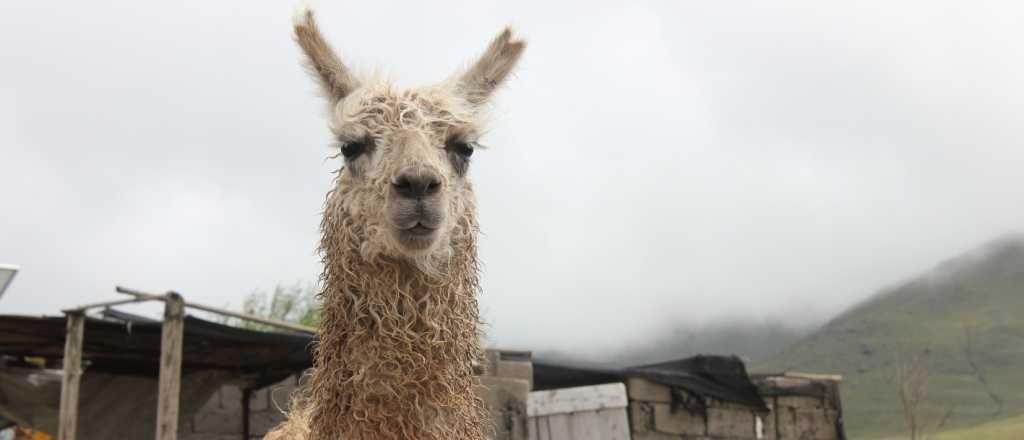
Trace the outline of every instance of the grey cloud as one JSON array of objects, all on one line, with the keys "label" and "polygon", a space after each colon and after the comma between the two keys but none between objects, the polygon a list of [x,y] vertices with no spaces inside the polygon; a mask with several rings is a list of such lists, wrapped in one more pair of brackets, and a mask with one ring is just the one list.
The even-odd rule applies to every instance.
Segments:
[{"label": "grey cloud", "polygon": [[[471,172],[479,192],[485,269],[482,303],[494,345],[584,352],[634,343],[675,326],[750,317],[817,321],[908,275],[1024,223],[1019,116],[1022,106],[1019,7],[926,2],[844,5],[809,2],[726,4],[658,2],[411,4],[379,3],[318,6],[327,33],[348,60],[365,71],[379,65],[406,85],[442,80],[480,50],[503,23],[515,23],[531,44],[516,77],[499,96],[490,132]],[[301,69],[289,32],[291,4],[239,2],[21,4],[0,13],[0,45],[6,61],[0,75],[0,186],[6,193],[0,217],[0,260],[22,265],[23,272],[0,304],[4,312],[45,313],[110,295],[116,282],[153,290],[176,289],[195,301],[238,306],[245,292],[283,282],[314,279],[319,270],[314,252],[320,204],[332,176],[321,104]]]}]

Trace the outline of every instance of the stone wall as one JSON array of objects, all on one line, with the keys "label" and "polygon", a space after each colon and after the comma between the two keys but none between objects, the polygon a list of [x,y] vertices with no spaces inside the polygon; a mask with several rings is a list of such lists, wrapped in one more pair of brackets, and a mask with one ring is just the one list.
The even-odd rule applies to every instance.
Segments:
[{"label": "stone wall", "polygon": [[786,440],[790,439],[811,440],[845,440],[839,393],[840,376],[786,373],[781,375],[763,376],[753,378],[763,399],[772,411],[765,421],[775,427],[769,432],[766,428],[766,439]]},{"label": "stone wall", "polygon": [[533,381],[533,368],[530,352],[487,350],[486,363],[481,380],[482,387],[478,390],[486,402],[490,410],[495,430],[493,440],[525,440],[527,436],[527,420],[526,404]]},{"label": "stone wall", "polygon": [[[674,406],[670,388],[641,378],[628,378],[627,384],[631,430],[633,440],[705,439],[758,439],[758,425],[763,425],[764,414],[759,414],[749,407],[702,397],[682,390],[677,391],[680,398]],[[693,405],[689,411],[679,400],[690,401]],[[703,405],[703,410],[697,408]]]},{"label": "stone wall", "polygon": [[[241,440],[243,431],[242,388],[234,384],[228,384],[221,387],[191,419],[179,428],[179,437],[183,440]],[[297,388],[300,376],[296,374],[280,382],[252,393],[250,397],[250,439],[261,439],[266,432],[284,420],[284,412],[288,407],[290,394]]]},{"label": "stone wall", "polygon": [[[830,389],[837,393],[838,383],[826,383],[813,379],[801,379],[800,386],[792,387],[796,379],[788,378],[780,382],[768,377],[758,380],[759,390],[770,412],[764,413],[749,407],[699,396],[680,390],[674,406],[670,387],[639,378],[628,378],[627,383],[632,440],[703,440],[707,439],[740,440],[750,439],[781,440],[842,440],[842,432],[838,396],[806,395],[807,386],[812,381],[817,390]],[[763,386],[762,381],[769,381],[768,386]],[[690,401],[689,406],[680,401]]]}]

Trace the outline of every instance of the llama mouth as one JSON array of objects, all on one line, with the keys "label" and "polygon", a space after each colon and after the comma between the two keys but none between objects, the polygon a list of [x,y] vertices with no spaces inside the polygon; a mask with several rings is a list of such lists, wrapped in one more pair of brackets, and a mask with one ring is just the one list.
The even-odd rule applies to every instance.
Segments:
[{"label": "llama mouth", "polygon": [[436,228],[431,228],[420,223],[416,223],[413,227],[407,228],[401,230],[403,234],[407,234],[412,236],[416,236],[420,237],[432,235],[436,230]]},{"label": "llama mouth", "polygon": [[394,236],[400,246],[407,251],[416,252],[424,251],[431,248],[436,241],[438,229],[429,227],[417,222],[413,226],[406,228],[395,228],[393,231]]}]

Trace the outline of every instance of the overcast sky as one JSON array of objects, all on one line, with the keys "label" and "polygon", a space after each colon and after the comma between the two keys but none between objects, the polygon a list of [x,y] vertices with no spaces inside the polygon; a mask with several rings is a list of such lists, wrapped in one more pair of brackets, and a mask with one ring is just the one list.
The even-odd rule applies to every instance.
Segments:
[{"label": "overcast sky", "polygon": [[[471,171],[478,192],[484,266],[482,306],[493,345],[531,349],[584,351],[636,342],[666,328],[727,318],[818,320],[962,251],[1024,226],[1024,54],[1024,12],[1018,2],[763,2],[424,2],[420,5],[380,2],[331,2],[316,6],[324,32],[350,63],[367,71],[377,67],[409,86],[443,79],[478,53],[503,24],[513,23],[530,43],[517,74],[498,97],[494,121]],[[292,2],[212,1],[132,2],[4,2],[0,24],[0,262],[22,265],[22,271],[0,303],[0,313],[51,314],[69,306],[116,297],[115,284],[158,292],[174,288],[193,301],[237,308],[248,291],[317,278],[318,214],[338,161],[328,159],[330,139],[313,83],[298,66],[299,52],[290,35]]]}]

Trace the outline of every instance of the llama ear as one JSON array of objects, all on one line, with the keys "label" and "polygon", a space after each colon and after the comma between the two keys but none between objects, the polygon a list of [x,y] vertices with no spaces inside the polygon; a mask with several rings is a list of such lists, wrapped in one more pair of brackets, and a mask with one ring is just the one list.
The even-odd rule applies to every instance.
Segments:
[{"label": "llama ear", "polygon": [[293,18],[294,22],[295,39],[307,57],[305,64],[308,71],[320,84],[326,97],[334,102],[340,101],[360,85],[332,48],[323,37],[318,28],[312,10],[302,5],[296,12]]},{"label": "llama ear", "polygon": [[473,104],[482,104],[506,78],[513,69],[526,46],[526,42],[522,40],[513,40],[512,29],[507,26],[490,44],[485,52],[479,58],[459,79],[460,89],[468,101]]}]

